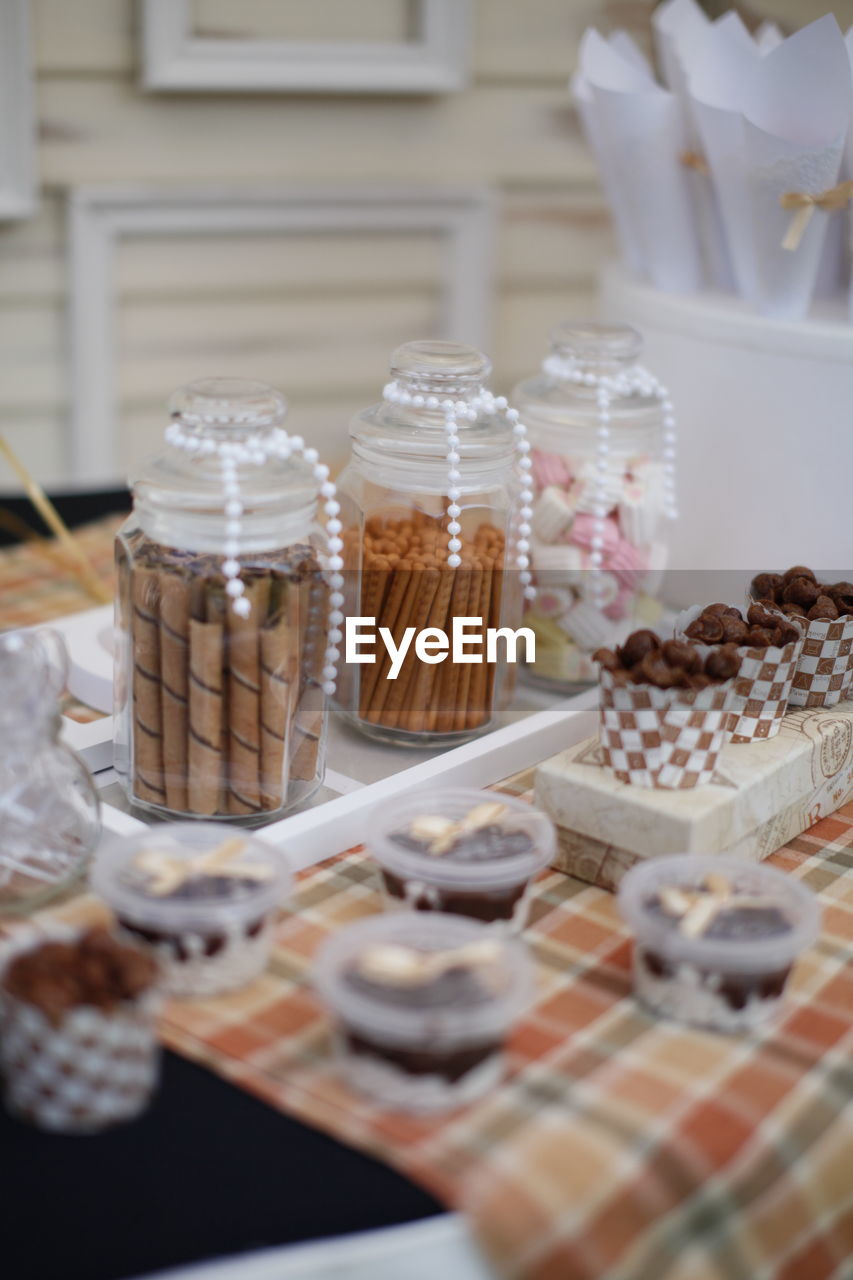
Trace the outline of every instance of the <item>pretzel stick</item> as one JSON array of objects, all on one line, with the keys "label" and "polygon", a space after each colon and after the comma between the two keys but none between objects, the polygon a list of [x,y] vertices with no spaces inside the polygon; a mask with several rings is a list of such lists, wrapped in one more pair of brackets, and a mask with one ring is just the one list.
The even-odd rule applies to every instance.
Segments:
[{"label": "pretzel stick", "polygon": [[[429,673],[429,666],[420,662],[412,645],[409,649],[397,678],[388,694],[383,713],[383,723],[390,727],[420,729],[422,717],[413,698],[419,674],[424,666]],[[411,619],[406,625],[415,627],[415,637],[424,628],[440,585],[441,571],[431,565],[421,572],[413,605]]]},{"label": "pretzel stick", "polygon": [[[395,623],[391,629],[395,646],[399,647],[406,629],[412,625],[412,619],[417,607],[418,594],[425,564],[420,560],[413,560],[411,566],[411,570],[406,574],[405,594],[401,602]],[[384,723],[383,710],[390,697],[395,681],[390,680],[390,674],[392,659],[386,648],[382,654],[381,661],[373,665],[379,672],[367,718],[374,723]]]},{"label": "pretzel stick", "polygon": [[[433,665],[418,660],[414,675],[406,694],[408,712],[400,718],[401,726],[420,732],[429,731],[435,687],[439,682],[440,664]],[[445,630],[448,610],[453,593],[455,569],[443,567],[436,570],[439,579],[426,622],[426,626]],[[445,656],[444,665],[450,659]]]},{"label": "pretzel stick", "polygon": [[[397,566],[389,572],[390,583],[386,590],[386,601],[377,617],[377,628],[384,625],[396,638],[397,628],[413,576],[413,562],[406,558],[400,560]],[[376,707],[375,698],[384,701],[383,685],[387,685],[386,673],[390,668],[390,656],[382,649],[373,664],[367,665],[361,682],[360,713],[363,719],[374,720],[372,713]]]},{"label": "pretzel stick", "polygon": [[[429,717],[428,728],[441,733],[451,732],[454,725],[457,695],[464,667],[448,659],[439,670],[438,691]],[[468,562],[453,570],[453,591],[444,628],[446,632],[451,632],[453,617],[469,615],[468,604],[471,593],[474,588],[474,574]]]}]

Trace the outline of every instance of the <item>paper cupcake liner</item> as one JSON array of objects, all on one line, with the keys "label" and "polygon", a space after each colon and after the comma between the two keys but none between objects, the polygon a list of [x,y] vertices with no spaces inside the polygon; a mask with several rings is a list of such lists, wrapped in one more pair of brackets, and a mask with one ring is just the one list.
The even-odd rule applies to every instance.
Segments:
[{"label": "paper cupcake liner", "polygon": [[833,620],[810,620],[794,677],[790,697],[790,704],[799,707],[832,707],[847,696],[853,686],[853,615]]},{"label": "paper cupcake liner", "polygon": [[[779,731],[790,700],[794,678],[804,641],[802,637],[783,646],[771,646],[765,649],[748,646],[737,646],[742,665],[735,680],[732,698],[731,740],[734,744],[774,738]],[[686,639],[685,629],[702,611],[702,606],[695,606],[677,616],[673,633],[676,639]],[[697,644],[704,657],[717,646]]]},{"label": "paper cupcake liner", "polygon": [[649,685],[616,685],[611,672],[601,669],[600,674],[600,740],[604,761],[621,781],[635,785],[660,789],[686,789],[711,782],[719,754],[727,740],[734,681],[698,689],[662,689]]}]

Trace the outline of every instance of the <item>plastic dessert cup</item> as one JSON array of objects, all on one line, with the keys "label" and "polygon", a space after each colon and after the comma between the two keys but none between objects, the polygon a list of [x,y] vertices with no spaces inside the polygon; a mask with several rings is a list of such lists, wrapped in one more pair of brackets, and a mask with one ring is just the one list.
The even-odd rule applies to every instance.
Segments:
[{"label": "plastic dessert cup", "polygon": [[242,832],[230,835],[217,824],[192,822],[151,828],[138,836],[113,842],[96,859],[91,886],[111,907],[124,934],[154,951],[164,971],[164,988],[171,996],[183,998],[210,996],[238,988],[258,977],[268,963],[277,908],[289,894],[293,877],[282,855],[271,846]]},{"label": "plastic dessert cup", "polygon": [[[534,877],[551,860],[555,847],[555,829],[547,816],[519,798],[494,792],[463,788],[449,788],[411,793],[372,812],[366,844],[381,867],[384,887],[390,904],[467,916],[507,928],[520,929],[525,926]],[[462,839],[455,839],[450,823],[463,824],[477,812],[482,818],[479,828],[462,832]],[[421,829],[426,818],[426,831],[437,831],[438,837],[413,838],[409,832]],[[442,837],[442,821],[448,830]]]},{"label": "plastic dessert cup", "polygon": [[[480,922],[440,913],[420,914],[397,912],[361,920],[330,937],[314,964],[314,984],[335,1021],[335,1049],[341,1076],[348,1085],[391,1109],[423,1113],[455,1108],[475,1100],[499,1082],[503,1073],[503,1047],[509,1031],[532,997],[532,966],[522,942],[499,935]],[[426,978],[417,977],[420,964],[428,966]],[[415,965],[415,979],[407,970]]]},{"label": "plastic dessert cup", "polygon": [[618,896],[620,910],[635,934],[634,963],[635,995],[656,1013],[695,1025],[730,1032],[752,1030],[774,1014],[780,1006],[791,970],[799,954],[812,944],[819,930],[820,911],[816,899],[802,884],[774,868],[720,856],[674,855],[635,865],[622,880]]},{"label": "plastic dessert cup", "polygon": [[[96,1004],[87,999],[75,1004],[55,999],[57,978],[66,990],[72,975],[67,961],[61,960],[62,972],[55,970],[51,992],[50,954],[58,944],[79,943],[84,937],[107,936],[105,930],[91,931],[88,935],[66,928],[58,927],[18,940],[5,951],[0,972],[0,1062],[5,1106],[14,1116],[47,1131],[71,1134],[93,1133],[137,1117],[148,1104],[159,1078],[159,1047],[155,1033],[155,1019],[161,1003],[160,993],[151,980],[157,977],[156,967],[135,948],[115,948],[137,968],[142,960],[143,971],[124,999],[99,991]],[[7,988],[15,962],[38,952],[45,962],[41,972],[31,976],[31,998]],[[97,965],[104,953],[96,954],[97,944],[84,953],[83,964]],[[115,983],[114,967],[107,980]]]}]

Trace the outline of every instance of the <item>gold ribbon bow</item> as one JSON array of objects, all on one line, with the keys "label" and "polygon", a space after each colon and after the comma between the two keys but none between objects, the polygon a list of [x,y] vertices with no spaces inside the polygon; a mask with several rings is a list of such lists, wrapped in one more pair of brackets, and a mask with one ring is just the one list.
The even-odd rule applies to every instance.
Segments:
[{"label": "gold ribbon bow", "polygon": [[708,164],[704,156],[700,152],[692,150],[685,150],[680,153],[678,158],[681,165],[698,173],[708,175],[710,171]]},{"label": "gold ribbon bow", "polygon": [[797,249],[814,212],[818,208],[828,212],[834,211],[842,208],[853,199],[853,180],[847,180],[830,189],[818,194],[811,194],[803,192],[787,192],[780,197],[780,205],[784,209],[794,213],[782,242],[782,248],[792,251]]}]

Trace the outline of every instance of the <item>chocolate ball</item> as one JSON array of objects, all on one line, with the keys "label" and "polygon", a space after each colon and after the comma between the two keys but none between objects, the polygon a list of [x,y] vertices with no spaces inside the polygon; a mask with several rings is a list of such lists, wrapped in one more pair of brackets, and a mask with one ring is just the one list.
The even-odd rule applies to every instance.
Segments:
[{"label": "chocolate ball", "polygon": [[680,668],[690,673],[700,670],[702,665],[701,656],[695,647],[683,641],[675,640],[667,640],[662,647],[662,656],[671,667]]},{"label": "chocolate ball", "polygon": [[621,669],[621,663],[616,653],[608,648],[598,648],[592,656],[593,660],[603,669],[610,671],[615,671]]},{"label": "chocolate ball", "polygon": [[628,667],[633,667],[642,660],[645,655],[660,650],[660,640],[655,633],[647,629],[642,629],[630,634],[621,648],[617,649],[617,653],[622,663]]},{"label": "chocolate ball", "polygon": [[833,599],[827,595],[820,594],[810,609],[807,616],[811,620],[836,620],[839,616],[839,610]]},{"label": "chocolate ball", "polygon": [[813,571],[805,566],[798,565],[790,568],[782,575],[782,582],[786,585],[792,580],[798,578],[804,578],[816,583],[817,579]]},{"label": "chocolate ball", "polygon": [[724,645],[708,655],[705,662],[705,673],[714,680],[719,681],[729,679],[737,675],[740,669],[741,659],[735,646]]},{"label": "chocolate ball", "polygon": [[783,588],[782,598],[785,603],[797,603],[808,609],[815,604],[821,592],[815,580],[800,576],[789,580]]},{"label": "chocolate ball", "polygon": [[853,583],[843,581],[824,588],[826,594],[830,596],[834,601],[840,613],[853,613]]},{"label": "chocolate ball", "polygon": [[795,604],[784,604],[780,606],[782,613],[789,617],[798,618],[806,618],[806,611],[801,605]]},{"label": "chocolate ball", "polygon": [[685,636],[701,643],[710,644],[723,643],[725,632],[721,618],[715,615],[702,613],[685,628]]},{"label": "chocolate ball", "polygon": [[757,600],[774,599],[777,591],[782,587],[782,576],[774,573],[760,573],[753,578],[750,588],[750,594]]},{"label": "chocolate ball", "polygon": [[670,667],[660,651],[648,651],[632,670],[632,676],[636,682],[648,683],[663,689],[676,686],[682,682],[686,674],[681,669]]},{"label": "chocolate ball", "polygon": [[747,624],[740,615],[728,614],[721,616],[719,619],[723,627],[724,636],[723,637],[725,643],[733,643],[738,644],[743,643],[748,631]]}]

